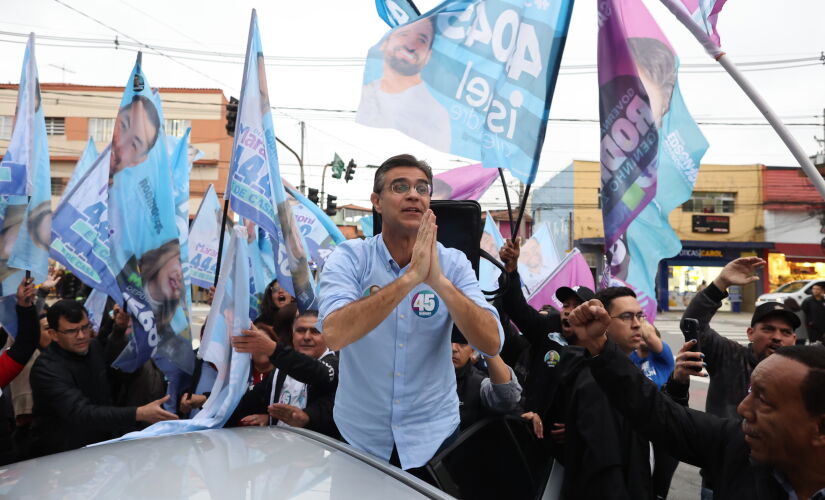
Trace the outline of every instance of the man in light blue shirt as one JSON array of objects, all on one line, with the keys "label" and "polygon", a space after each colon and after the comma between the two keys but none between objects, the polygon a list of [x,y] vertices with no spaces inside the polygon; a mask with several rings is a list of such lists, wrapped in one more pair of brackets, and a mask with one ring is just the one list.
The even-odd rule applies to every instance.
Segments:
[{"label": "man in light blue shirt", "polygon": [[322,274],[319,322],[330,349],[340,350],[340,371],[334,411],[335,421],[343,437],[353,446],[387,460],[396,453],[402,469],[414,469],[426,464],[459,427],[459,414],[455,375],[451,359],[451,331],[454,322],[471,344],[485,355],[497,355],[503,343],[503,333],[496,310],[485,301],[469,261],[460,250],[447,248],[436,241],[435,217],[429,207],[432,190],[432,172],[427,164],[410,155],[399,155],[386,160],[377,171],[371,201],[382,217],[382,233],[365,240],[350,240],[338,246],[327,260]]}]

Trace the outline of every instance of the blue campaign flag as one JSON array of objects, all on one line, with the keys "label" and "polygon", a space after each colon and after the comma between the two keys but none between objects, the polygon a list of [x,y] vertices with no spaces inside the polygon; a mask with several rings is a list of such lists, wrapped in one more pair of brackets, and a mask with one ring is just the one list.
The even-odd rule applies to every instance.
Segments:
[{"label": "blue campaign flag", "polygon": [[251,360],[249,353],[237,353],[231,346],[231,336],[241,335],[241,330],[249,328],[248,305],[249,259],[247,251],[246,228],[241,225],[235,227],[222,264],[214,301],[206,321],[203,338],[197,355],[217,368],[217,376],[202,410],[191,419],[159,422],[141,431],[129,433],[113,441],[121,441],[223,427],[246,392]]},{"label": "blue campaign flag", "polygon": [[481,161],[484,166],[505,168],[524,183],[533,183],[539,162],[553,93],[566,38],[573,1],[495,0],[447,0],[424,15],[387,33],[368,53],[356,122],[369,126],[395,129],[438,150]]},{"label": "blue campaign flag", "polygon": [[327,258],[338,244],[346,240],[343,234],[332,219],[318,206],[292,187],[285,183],[285,187],[289,196],[293,211],[295,222],[308,247],[310,259],[310,267],[320,272]]},{"label": "blue campaign flag", "polygon": [[376,0],[376,7],[378,14],[389,26],[393,28],[406,23],[416,18],[420,15],[415,6],[408,0]]},{"label": "blue campaign flag", "polygon": [[16,106],[14,125],[7,151],[0,163],[0,195],[14,195],[27,196],[32,194],[35,180],[34,170],[45,145],[45,160],[48,164],[48,149],[45,143],[46,138],[44,117],[42,108],[35,54],[34,33],[30,33],[25,50]]},{"label": "blue campaign flag", "polygon": [[192,164],[189,153],[190,148],[189,139],[191,128],[187,128],[183,136],[179,139],[172,137],[167,137],[167,143],[171,148],[170,160],[172,171],[172,180],[177,228],[185,296],[185,309],[187,316],[191,315],[192,298],[191,293],[191,275],[189,263],[189,195],[190,175]]},{"label": "blue campaign flag", "polygon": [[64,196],[72,190],[79,179],[83,177],[98,157],[98,153],[93,138],[90,136],[85,147],[65,188],[61,197],[61,203]]},{"label": "blue campaign flag", "polygon": [[[499,258],[498,252],[504,245],[504,240],[489,210],[486,214],[486,218],[480,246],[492,256],[497,259]],[[500,269],[486,259],[482,258],[479,264],[479,283],[482,290],[490,291],[498,289],[498,279],[501,273]]]},{"label": "blue campaign flag", "polygon": [[163,126],[163,114],[159,99],[154,95],[141,67],[140,53],[126,86],[115,123],[109,163],[109,211],[111,266],[116,272],[122,302],[133,318],[133,333],[126,347],[112,365],[129,373],[138,369],[153,355],[169,361],[182,371],[191,374],[194,366],[188,316],[185,309],[185,295],[172,173]]},{"label": "blue campaign flag", "polygon": [[256,14],[254,8],[252,14],[233,151],[228,178],[227,192],[232,209],[241,216],[255,223],[273,237],[281,234],[285,236],[277,243],[286,250],[287,264],[299,310],[317,309],[316,287],[308,263],[308,249],[303,237],[298,230],[279,170],[274,129],[268,95],[263,54],[257,23]]},{"label": "blue campaign flag", "polygon": [[[116,273],[111,266],[111,257],[109,247],[108,177],[111,146],[107,146],[99,156],[87,168],[81,165],[88,157],[84,154],[54,213],[51,231],[50,257],[65,266],[84,283],[120,302],[121,294],[116,278]],[[82,175],[78,176],[76,171],[84,167]]]},{"label": "blue campaign flag", "polygon": [[[193,284],[205,288],[214,286],[223,212],[213,186],[210,184],[203,198],[189,230],[188,251],[191,280]],[[228,243],[228,235],[224,235],[224,245]]]},{"label": "blue campaign flag", "polygon": [[657,192],[653,200],[628,227],[627,238],[629,261],[627,273],[627,282],[645,293],[653,302],[651,309],[655,309],[655,279],[660,260],[678,255],[682,248],[681,241],[670,225],[668,218],[671,212],[690,198],[702,158],[709,145],[699,128],[689,113],[682,98],[677,81],[675,85],[668,112],[663,116],[659,142]]},{"label": "blue campaign flag", "polygon": [[365,237],[373,237],[373,229],[374,217],[371,215],[363,217],[359,220],[359,225]]},{"label": "blue campaign flag", "polygon": [[20,280],[13,276],[10,283],[6,278],[17,270],[30,270],[36,282],[45,281],[48,271],[48,251],[52,213],[50,164],[44,112],[41,102],[38,76],[34,51],[34,37],[32,33],[27,44],[19,88],[15,123],[8,149],[0,166],[0,194],[9,195],[4,197],[5,207],[0,257],[0,275],[4,275],[3,295],[13,292]]}]

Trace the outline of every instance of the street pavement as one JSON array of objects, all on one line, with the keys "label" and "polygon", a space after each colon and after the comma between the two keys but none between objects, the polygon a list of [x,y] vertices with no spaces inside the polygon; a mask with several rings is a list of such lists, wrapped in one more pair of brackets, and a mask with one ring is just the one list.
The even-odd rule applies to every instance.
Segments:
[{"label": "street pavement", "polygon": [[[668,498],[674,500],[696,500],[700,498],[701,480],[699,473],[699,469],[687,464],[681,463],[674,476]],[[748,344],[746,331],[750,324],[751,313],[737,313],[719,312],[714,317],[710,326],[723,336],[736,341],[744,345]],[[660,313],[655,322],[656,326],[662,335],[663,340],[667,343],[675,355],[685,342],[679,327],[682,311]],[[690,407],[704,412],[708,385],[708,378],[691,376]]]}]

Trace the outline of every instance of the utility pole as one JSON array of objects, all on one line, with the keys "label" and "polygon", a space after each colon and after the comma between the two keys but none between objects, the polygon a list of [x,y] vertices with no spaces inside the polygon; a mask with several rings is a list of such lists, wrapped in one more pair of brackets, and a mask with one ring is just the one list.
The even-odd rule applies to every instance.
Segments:
[{"label": "utility pole", "polygon": [[[300,156],[303,160],[304,156],[305,132],[305,122],[300,120],[301,144],[301,152]],[[304,194],[306,185],[305,184],[304,170],[303,165],[303,161],[300,161],[300,184],[299,189],[302,194]]]},{"label": "utility pole", "polygon": [[[327,169],[327,168],[332,164],[328,163],[323,166],[321,184],[320,194],[320,198],[319,207],[323,202],[325,194],[325,176]],[[325,207],[321,207],[322,209]]]}]

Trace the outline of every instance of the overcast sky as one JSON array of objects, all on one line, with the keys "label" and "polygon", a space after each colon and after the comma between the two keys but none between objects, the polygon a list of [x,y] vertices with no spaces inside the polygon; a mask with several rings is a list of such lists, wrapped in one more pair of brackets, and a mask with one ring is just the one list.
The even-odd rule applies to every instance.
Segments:
[{"label": "overcast sky", "polygon": [[[429,160],[437,171],[465,164],[466,160],[439,153],[395,131],[370,128],[355,124],[353,112],[319,112],[285,108],[357,109],[365,54],[389,28],[376,15],[373,0],[338,0],[250,2],[135,0],[65,0],[69,5],[111,27],[105,27],[53,0],[4,1],[0,6],[0,82],[18,83],[25,39],[12,34],[34,32],[39,35],[112,40],[130,37],[148,45],[229,53],[244,53],[251,8],[257,7],[265,55],[285,58],[268,63],[267,71],[274,114],[277,134],[296,149],[300,147],[299,120],[306,121],[305,161],[309,186],[320,187],[321,165],[331,160],[334,152],[361,165],[378,164],[390,155],[406,151]],[[727,55],[737,64],[818,57],[825,48],[825,3],[821,0],[729,0],[720,17],[719,30]],[[658,1],[645,1],[681,58],[680,84],[686,103],[697,121],[761,122],[758,111],[720,67],[698,68],[690,65],[713,63],[699,45]],[[746,75],[786,123],[820,124],[790,127],[805,150],[814,155],[819,147],[813,136],[823,137],[822,116],[825,105],[825,67],[810,60],[807,66],[766,71],[748,71]],[[598,119],[598,94],[596,74],[596,1],[580,0],[575,4],[562,66],[592,65],[582,71],[561,71],[549,116],[558,119]],[[135,53],[127,49],[75,47],[89,44],[76,41],[39,39],[37,53],[41,81],[102,85],[124,85],[134,63]],[[227,96],[239,94],[243,61],[211,55],[172,56],[173,61],[148,49],[144,51],[144,71],[151,86],[222,88]],[[704,163],[794,165],[793,158],[769,126],[700,125],[710,144]],[[550,122],[537,181],[543,183],[573,159],[598,160],[599,133],[597,123]],[[366,205],[373,172],[359,169],[353,184],[327,178],[327,191],[339,195],[339,205],[349,201]],[[292,182],[298,183],[296,163],[285,150],[279,150],[284,175]],[[491,208],[501,208],[500,187],[485,198]],[[417,0],[422,12],[438,5],[437,1]]]}]

